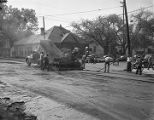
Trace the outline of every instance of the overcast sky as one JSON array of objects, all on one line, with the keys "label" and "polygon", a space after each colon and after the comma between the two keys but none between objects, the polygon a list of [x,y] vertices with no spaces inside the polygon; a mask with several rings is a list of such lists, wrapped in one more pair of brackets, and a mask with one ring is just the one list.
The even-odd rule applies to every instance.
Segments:
[{"label": "overcast sky", "polygon": [[[45,16],[45,19],[46,29],[48,29],[55,25],[60,25],[60,24],[68,29],[70,29],[69,27],[71,22],[74,21],[79,21],[82,19],[93,19],[98,16],[100,15],[105,16],[103,15],[108,15],[113,13],[120,14],[122,13],[122,8],[120,2],[121,0],[8,0],[8,5],[12,5],[13,7],[22,8],[28,8],[33,9],[35,10],[39,20],[39,27],[41,27],[43,26],[42,21],[42,17],[40,16]],[[127,5],[128,11],[139,9],[142,7],[148,7],[153,5],[154,4],[154,0],[125,0],[127,1]],[[148,8],[151,9],[153,8]]]}]

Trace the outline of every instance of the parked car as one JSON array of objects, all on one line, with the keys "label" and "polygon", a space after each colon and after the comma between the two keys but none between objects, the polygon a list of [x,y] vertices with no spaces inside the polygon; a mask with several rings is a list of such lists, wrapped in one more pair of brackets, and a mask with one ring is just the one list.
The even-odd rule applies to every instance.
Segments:
[{"label": "parked car", "polygon": [[127,61],[127,56],[123,55],[119,57],[118,60],[121,61]]},{"label": "parked car", "polygon": [[99,63],[105,62],[105,61],[104,57],[96,57],[96,62]]},{"label": "parked car", "polygon": [[95,55],[91,54],[89,55],[88,55],[86,59],[86,63],[92,63],[96,62],[95,59],[96,61],[95,57],[96,59]]}]

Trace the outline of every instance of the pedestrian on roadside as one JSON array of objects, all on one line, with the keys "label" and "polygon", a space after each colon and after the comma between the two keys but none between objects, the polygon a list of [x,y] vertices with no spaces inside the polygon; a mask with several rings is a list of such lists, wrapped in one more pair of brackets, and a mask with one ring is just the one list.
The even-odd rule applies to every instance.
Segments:
[{"label": "pedestrian on roadside", "polygon": [[83,69],[85,69],[86,57],[88,56],[84,55],[82,57],[82,65]]},{"label": "pedestrian on roadside", "polygon": [[41,71],[43,68],[43,63],[44,53],[42,51],[40,54],[40,65]]},{"label": "pedestrian on roadside", "polygon": [[152,56],[149,56],[147,62],[148,60],[148,68],[147,69],[149,70],[151,66],[152,69]]},{"label": "pedestrian on roadside", "polygon": [[132,60],[132,59],[129,55],[127,58],[127,72],[131,72],[132,70],[132,62],[131,64]]},{"label": "pedestrian on roadside", "polygon": [[109,74],[110,68],[110,63],[112,58],[107,55],[106,57],[105,55],[105,61],[104,68],[104,72],[108,72]]},{"label": "pedestrian on roadside", "polygon": [[142,67],[143,61],[141,57],[139,55],[135,63],[137,67],[136,72],[136,74],[142,75]]},{"label": "pedestrian on roadside", "polygon": [[49,70],[49,58],[47,53],[44,57],[43,61],[44,63],[43,68],[44,69],[42,70],[47,69],[48,72]]}]

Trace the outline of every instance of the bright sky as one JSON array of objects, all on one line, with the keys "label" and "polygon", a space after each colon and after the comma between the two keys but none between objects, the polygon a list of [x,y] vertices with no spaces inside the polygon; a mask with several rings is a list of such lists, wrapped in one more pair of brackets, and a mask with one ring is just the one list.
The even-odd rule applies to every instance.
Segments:
[{"label": "bright sky", "polygon": [[[68,29],[70,29],[70,27],[69,27],[72,21],[79,21],[82,19],[93,19],[100,15],[105,16],[103,15],[108,15],[113,13],[120,14],[122,13],[122,8],[120,2],[121,0],[8,0],[8,5],[12,5],[13,7],[22,8],[28,8],[33,9],[35,10],[39,20],[39,27],[43,27],[42,16],[45,16],[45,21],[46,29],[48,29],[55,25],[59,25],[58,26],[61,24],[64,27]],[[154,0],[126,0],[128,12],[134,10],[139,9],[142,7],[148,7],[154,5]],[[75,13],[76,14],[71,14],[71,13]],[[154,6],[153,9],[154,11]],[[151,9],[153,8],[148,8]],[[84,13],[79,13],[82,12]]]}]

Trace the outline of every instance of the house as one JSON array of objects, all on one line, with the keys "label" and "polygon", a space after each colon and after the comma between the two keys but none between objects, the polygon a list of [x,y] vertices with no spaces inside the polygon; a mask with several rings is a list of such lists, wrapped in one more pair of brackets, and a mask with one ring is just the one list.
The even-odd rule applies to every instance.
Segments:
[{"label": "house", "polygon": [[3,57],[9,57],[10,55],[10,47],[11,49],[10,45],[10,41],[6,34],[4,32],[0,31],[0,56]]},{"label": "house", "polygon": [[104,55],[104,49],[95,41],[93,40],[89,42],[90,55],[91,54],[93,54],[99,57],[103,57]]},{"label": "house", "polygon": [[42,30],[41,29],[41,34],[33,35],[32,35],[28,37],[18,41],[14,43],[14,45],[11,50],[11,56],[14,57],[26,57],[26,56],[31,54],[33,50],[41,50],[41,46],[40,41],[47,40],[49,40],[56,45],[56,47],[62,50],[67,49],[71,50],[75,47],[77,47],[81,48],[85,45],[83,40],[74,34],[67,30],[61,26],[54,26],[45,32]]}]

